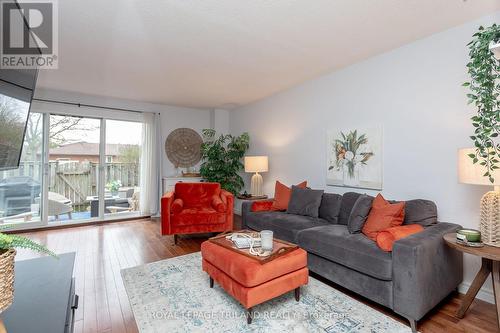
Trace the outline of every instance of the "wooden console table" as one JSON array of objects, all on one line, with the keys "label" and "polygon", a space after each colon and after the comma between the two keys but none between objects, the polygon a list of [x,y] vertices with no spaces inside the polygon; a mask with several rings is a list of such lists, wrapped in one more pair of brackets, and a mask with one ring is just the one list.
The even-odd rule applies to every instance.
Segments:
[{"label": "wooden console table", "polygon": [[482,247],[471,247],[460,244],[456,242],[456,233],[449,233],[443,237],[447,245],[459,251],[480,257],[482,258],[482,264],[481,268],[474,279],[465,296],[459,309],[456,314],[459,319],[463,318],[466,312],[484,283],[491,273],[492,275],[494,294],[497,316],[497,323],[500,328],[500,248],[492,246],[485,245]]}]

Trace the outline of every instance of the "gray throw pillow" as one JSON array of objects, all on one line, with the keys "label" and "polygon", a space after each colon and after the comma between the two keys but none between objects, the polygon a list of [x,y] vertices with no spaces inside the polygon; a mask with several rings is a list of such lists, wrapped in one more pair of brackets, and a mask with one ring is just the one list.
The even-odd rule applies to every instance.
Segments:
[{"label": "gray throw pillow", "polygon": [[327,221],[333,224],[338,224],[338,219],[342,200],[342,196],[338,194],[332,193],[324,193],[322,197],[321,204],[319,210],[319,218],[325,219]]},{"label": "gray throw pillow", "polygon": [[353,207],[356,201],[361,194],[360,193],[352,192],[347,192],[343,194],[342,199],[341,206],[339,214],[339,224],[346,225],[348,224],[349,217]]},{"label": "gray throw pillow", "polygon": [[319,190],[305,189],[294,186],[292,186],[292,192],[287,211],[287,213],[292,214],[312,217],[317,218],[319,213],[319,208],[321,204],[322,196],[324,192],[323,190]]},{"label": "gray throw pillow", "polygon": [[405,219],[402,225],[413,224],[419,224],[425,227],[432,225],[437,223],[437,206],[433,201],[420,199],[415,199],[413,200],[409,200],[405,202]]},{"label": "gray throw pillow", "polygon": [[349,217],[347,227],[348,227],[348,231],[352,234],[356,233],[360,233],[366,221],[372,205],[373,197],[365,194],[360,195],[354,204]]}]

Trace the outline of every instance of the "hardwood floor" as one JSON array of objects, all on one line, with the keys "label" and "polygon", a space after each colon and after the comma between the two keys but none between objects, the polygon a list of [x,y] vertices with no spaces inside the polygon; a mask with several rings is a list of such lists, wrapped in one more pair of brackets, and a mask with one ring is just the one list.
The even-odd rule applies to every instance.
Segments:
[{"label": "hardwood floor", "polygon": [[[76,291],[80,296],[80,305],[76,313],[75,333],[88,332],[138,332],[120,274],[121,269],[199,251],[201,244],[206,238],[179,238],[177,246],[173,242],[173,237],[161,236],[159,221],[153,220],[137,220],[53,230],[36,231],[22,234],[46,245],[57,253],[76,252],[76,259],[74,273],[76,280]],[[462,321],[455,318],[454,313],[458,308],[463,295],[455,293],[445,300],[419,322],[418,330],[422,332],[497,332],[495,310],[493,305],[476,299]],[[329,282],[323,281],[368,305],[406,324],[405,319],[380,306]],[[25,250],[19,250],[16,260],[38,257],[38,255]],[[239,225],[240,218],[236,216],[235,224]]]}]

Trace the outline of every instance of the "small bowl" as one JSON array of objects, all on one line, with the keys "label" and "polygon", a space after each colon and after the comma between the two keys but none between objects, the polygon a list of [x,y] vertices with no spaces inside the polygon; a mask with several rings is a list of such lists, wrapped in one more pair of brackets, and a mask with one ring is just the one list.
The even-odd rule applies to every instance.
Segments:
[{"label": "small bowl", "polygon": [[457,239],[464,241],[465,240],[468,242],[480,242],[481,240],[481,234],[478,230],[472,229],[461,229],[457,231]]}]

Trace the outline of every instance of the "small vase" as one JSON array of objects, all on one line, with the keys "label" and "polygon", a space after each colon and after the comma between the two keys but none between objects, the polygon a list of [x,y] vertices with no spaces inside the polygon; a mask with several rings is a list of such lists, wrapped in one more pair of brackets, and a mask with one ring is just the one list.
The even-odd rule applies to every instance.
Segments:
[{"label": "small vase", "polygon": [[16,253],[16,249],[9,249],[7,250],[0,251],[0,313],[6,309],[12,304],[14,295],[14,260]]}]

